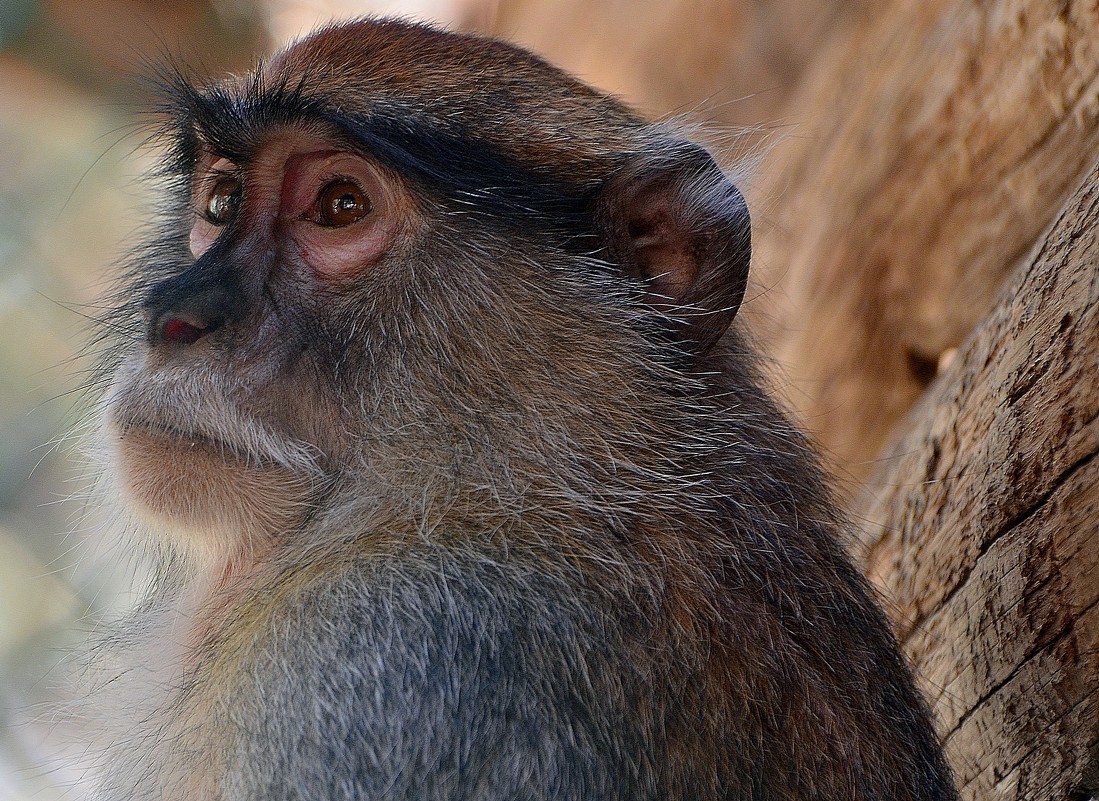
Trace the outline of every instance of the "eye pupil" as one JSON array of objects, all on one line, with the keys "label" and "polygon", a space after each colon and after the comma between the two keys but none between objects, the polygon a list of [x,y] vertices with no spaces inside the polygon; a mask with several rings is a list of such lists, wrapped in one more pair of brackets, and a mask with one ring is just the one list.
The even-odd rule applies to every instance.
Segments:
[{"label": "eye pupil", "polygon": [[214,186],[207,203],[206,215],[209,220],[216,225],[224,225],[231,220],[239,204],[241,187],[240,183],[236,178],[226,177],[219,180]]},{"label": "eye pupil", "polygon": [[350,181],[341,179],[332,182],[323,187],[318,198],[318,212],[317,223],[327,227],[344,227],[355,223],[367,216],[373,210],[369,199],[359,186]]}]

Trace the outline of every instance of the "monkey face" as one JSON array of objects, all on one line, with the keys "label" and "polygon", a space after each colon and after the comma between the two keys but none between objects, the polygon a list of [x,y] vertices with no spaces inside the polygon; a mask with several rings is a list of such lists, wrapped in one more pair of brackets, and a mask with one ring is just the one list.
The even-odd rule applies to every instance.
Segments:
[{"label": "monkey face", "polygon": [[623,106],[514,47],[403,24],[367,21],[322,31],[278,55],[249,77],[196,86],[178,77],[166,87],[171,111],[165,167],[176,191],[171,222],[136,263],[124,313],[138,319],[145,336],[126,350],[106,400],[107,437],[123,492],[147,521],[230,553],[283,536],[320,507],[318,496],[344,491],[360,500],[389,496],[388,509],[430,505],[428,498],[484,495],[501,508],[523,508],[531,488],[545,484],[546,509],[563,496],[580,497],[632,464],[647,475],[661,472],[643,444],[617,454],[606,443],[628,443],[649,426],[638,415],[659,416],[689,382],[683,372],[711,348],[731,321],[744,290],[750,245],[744,201],[704,150],[643,122]]},{"label": "monkey face", "polygon": [[303,515],[308,499],[321,490],[336,456],[347,444],[337,421],[345,416],[318,361],[330,355],[311,348],[320,338],[309,317],[320,317],[324,306],[354,291],[352,286],[382,260],[400,255],[393,242],[411,243],[420,222],[406,187],[374,161],[293,129],[273,133],[244,165],[205,151],[196,162],[185,219],[190,265],[148,287],[141,302],[146,338],[120,364],[107,403],[107,431],[121,488],[135,508],[162,527],[182,528],[210,549],[226,542],[261,542],[293,525]]}]

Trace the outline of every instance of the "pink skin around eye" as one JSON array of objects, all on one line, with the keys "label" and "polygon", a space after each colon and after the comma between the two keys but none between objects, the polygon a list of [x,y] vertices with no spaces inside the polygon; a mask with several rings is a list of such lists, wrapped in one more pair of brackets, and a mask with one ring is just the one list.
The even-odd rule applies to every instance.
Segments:
[{"label": "pink skin around eye", "polygon": [[[353,275],[371,267],[392,243],[398,230],[398,204],[395,190],[377,167],[365,159],[350,153],[327,150],[292,154],[286,159],[281,190],[279,218],[286,221],[288,232],[307,263],[320,277],[333,278]],[[329,227],[318,223],[318,197],[328,184],[338,180],[348,180],[358,185],[369,200],[371,210],[361,220],[343,227]]]},{"label": "pink skin around eye", "polygon": [[198,217],[191,230],[189,238],[189,249],[194,258],[198,259],[206,252],[216,239],[221,229],[211,223],[202,217]]},{"label": "pink skin around eye", "polygon": [[[243,204],[251,208],[249,220],[269,220],[276,247],[293,246],[313,271],[321,278],[336,278],[354,275],[372,266],[393,242],[400,226],[399,210],[404,206],[399,192],[374,164],[354,154],[332,150],[281,150],[285,159],[273,158],[281,151],[272,145],[273,160],[257,159],[245,183],[249,188]],[[370,211],[364,218],[348,226],[328,227],[318,223],[317,204],[321,191],[334,180],[350,180],[360,187],[370,202]],[[195,201],[195,219],[189,237],[191,254],[197,259],[208,250],[225,228],[212,224],[204,215],[209,195],[217,176],[235,171],[234,165],[221,158],[199,173]]]}]

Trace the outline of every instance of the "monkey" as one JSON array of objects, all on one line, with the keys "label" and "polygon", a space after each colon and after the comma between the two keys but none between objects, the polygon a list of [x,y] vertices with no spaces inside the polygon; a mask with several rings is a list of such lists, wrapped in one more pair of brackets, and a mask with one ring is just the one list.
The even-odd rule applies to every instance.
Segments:
[{"label": "monkey", "polygon": [[147,595],[98,649],[109,744],[97,766],[101,799],[496,801],[501,799],[922,801],[957,797],[925,703],[871,590],[843,551],[848,529],[810,445],[770,394],[738,314],[751,258],[751,219],[743,196],[707,149],[512,44],[409,22],[366,18],[320,28],[238,76],[209,79],[166,73],[159,108],[165,206],[125,274],[108,327],[107,387],[98,411],[105,480],[126,534],[156,565]]}]

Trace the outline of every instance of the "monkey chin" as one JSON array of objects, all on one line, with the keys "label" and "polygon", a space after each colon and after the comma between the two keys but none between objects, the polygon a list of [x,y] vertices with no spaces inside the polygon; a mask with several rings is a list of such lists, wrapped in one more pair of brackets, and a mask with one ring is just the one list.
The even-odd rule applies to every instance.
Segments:
[{"label": "monkey chin", "polygon": [[227,444],[147,422],[108,420],[105,431],[109,457],[123,502],[136,514],[137,522],[169,540],[169,545],[182,550],[203,565],[227,573],[242,571],[263,560],[265,552],[297,526],[305,515],[311,488],[310,480],[280,465],[254,462],[239,455]]}]

